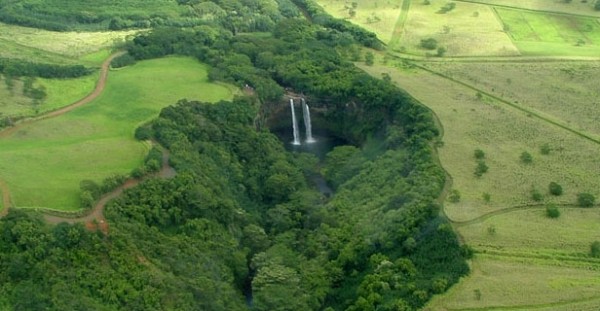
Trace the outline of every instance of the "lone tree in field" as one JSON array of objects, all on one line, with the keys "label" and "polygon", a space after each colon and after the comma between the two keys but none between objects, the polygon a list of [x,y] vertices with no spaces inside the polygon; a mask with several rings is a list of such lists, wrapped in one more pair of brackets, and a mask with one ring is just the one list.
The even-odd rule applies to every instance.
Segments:
[{"label": "lone tree in field", "polygon": [[549,186],[549,190],[550,194],[557,196],[558,196],[562,195],[563,191],[562,186],[555,182],[550,182]]},{"label": "lone tree in field", "polygon": [[577,202],[580,207],[592,207],[595,203],[595,196],[589,193],[579,193],[577,196]]},{"label": "lone tree in field", "polygon": [[485,162],[486,161],[480,160],[479,160],[476,168],[474,173],[476,177],[480,177],[485,173],[487,172],[489,168]]},{"label": "lone tree in field", "polygon": [[484,151],[478,148],[479,149],[475,149],[474,153],[474,157],[479,160],[485,158],[485,154]]}]

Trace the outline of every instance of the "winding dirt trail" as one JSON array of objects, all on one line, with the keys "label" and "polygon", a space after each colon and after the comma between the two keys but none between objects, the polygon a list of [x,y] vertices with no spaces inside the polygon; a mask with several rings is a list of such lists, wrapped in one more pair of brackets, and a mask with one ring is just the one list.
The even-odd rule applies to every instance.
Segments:
[{"label": "winding dirt trail", "polygon": [[157,173],[146,176],[140,179],[131,178],[125,181],[123,184],[112,191],[102,196],[98,202],[86,214],[79,216],[59,216],[57,215],[44,213],[43,216],[48,223],[57,224],[63,222],[72,223],[85,223],[88,228],[93,229],[99,229],[106,233],[108,232],[108,224],[104,216],[104,210],[108,202],[118,197],[127,189],[134,187],[140,183],[150,178],[156,177],[165,178],[173,178],[176,174],[175,170],[169,165],[169,159],[170,155],[167,149],[162,149],[162,163],[161,170]]},{"label": "winding dirt trail", "polygon": [[[83,98],[71,104],[56,110],[48,112],[42,115],[25,119],[17,123],[13,126],[0,131],[0,138],[7,137],[18,130],[25,126],[41,120],[47,119],[59,116],[71,111],[92,101],[98,97],[103,91],[106,85],[108,74],[112,60],[126,53],[125,50],[111,54],[102,64],[100,70],[100,75],[93,91]],[[11,206],[10,191],[5,181],[0,178],[0,189],[2,192],[2,196],[3,208],[0,212],[0,218],[7,214],[8,210]]]}]

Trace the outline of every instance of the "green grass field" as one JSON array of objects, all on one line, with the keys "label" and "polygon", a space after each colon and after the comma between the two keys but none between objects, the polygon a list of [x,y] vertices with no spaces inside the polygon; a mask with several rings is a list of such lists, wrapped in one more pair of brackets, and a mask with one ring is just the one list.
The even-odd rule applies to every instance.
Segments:
[{"label": "green grass field", "polygon": [[13,80],[15,84],[11,91],[4,83],[0,83],[0,113],[4,116],[9,116],[13,117],[20,116],[29,116],[57,109],[72,103],[83,97],[92,91],[98,78],[98,74],[96,73],[84,77],[73,79],[49,79],[37,78],[34,87],[44,86],[47,96],[42,103],[37,106],[33,106],[33,100],[23,95],[22,87],[23,83],[17,79]]},{"label": "green grass field", "polygon": [[600,64],[596,62],[550,62],[548,63],[521,63],[517,66],[509,63],[434,63],[426,64],[429,68],[469,83],[483,90],[512,102],[545,114],[561,123],[571,126],[575,129],[589,134],[600,139],[600,103],[597,90],[597,80],[593,78],[600,69]]},{"label": "green grass field", "polygon": [[[459,233],[464,237],[475,250],[482,252],[496,252],[500,254],[521,254],[525,256],[541,256],[559,259],[564,258],[593,260],[587,257],[591,243],[597,240],[600,241],[599,209],[564,208],[558,207],[561,213],[560,217],[554,219],[546,217],[544,208],[523,210],[494,216],[474,224],[462,226],[458,228]],[[597,265],[600,270],[600,259],[596,259]]]},{"label": "green grass field", "polygon": [[[402,0],[395,1],[379,0],[355,0],[351,1],[331,0],[316,0],[328,13],[337,18],[347,19],[353,23],[359,25],[376,34],[379,39],[386,43],[390,42],[396,23],[401,11]],[[352,17],[349,14],[350,8],[352,8],[352,2],[357,4],[355,11],[356,15]]]},{"label": "green grass field", "polygon": [[[451,219],[458,221],[465,221],[493,211],[513,206],[534,203],[530,193],[533,186],[545,194],[542,202],[575,203],[577,192],[591,192],[600,197],[600,182],[595,171],[589,169],[600,167],[600,159],[590,155],[600,153],[600,145],[579,138],[573,134],[490,99],[477,97],[475,91],[429,73],[420,71],[415,73],[391,69],[385,66],[363,67],[374,75],[380,77],[382,72],[388,72],[393,80],[436,113],[444,127],[444,145],[439,150],[440,158],[443,166],[453,178],[453,187],[461,192],[461,200],[458,204],[446,203],[446,212]],[[478,148],[486,153],[485,161],[490,170],[479,178],[474,175],[477,164],[473,151]],[[559,197],[554,197],[547,194],[547,186],[552,180],[561,184],[565,193]],[[523,164],[518,157],[525,151],[533,155],[533,164]],[[542,155],[539,150],[543,144],[549,144],[552,150],[549,155]],[[483,193],[491,194],[490,202],[484,202]]]},{"label": "green grass field", "polygon": [[516,259],[512,260],[479,254],[473,262],[471,275],[463,279],[442,296],[435,296],[423,310],[443,310],[533,310],[539,307],[545,310],[577,310],[572,307],[582,303],[595,311],[600,305],[600,271],[586,268],[560,267],[556,262],[539,260]]},{"label": "green grass field", "polygon": [[[24,59],[30,61],[45,62],[62,64],[75,63],[81,58],[89,54],[110,48],[116,42],[122,41],[140,31],[72,32],[57,32],[0,23],[0,57],[4,57]],[[90,65],[99,65],[104,58],[91,59],[85,64]]]},{"label": "green grass field", "polygon": [[584,1],[573,0],[568,4],[561,0],[552,1],[554,0],[475,0],[468,0],[468,2],[473,2],[500,6],[504,6],[516,8],[520,8],[529,10],[544,11],[582,15],[586,15],[600,17],[600,11],[593,10],[594,1],[590,0]]},{"label": "green grass field", "polygon": [[600,55],[600,23],[596,17],[585,17],[560,14],[544,13],[520,10],[501,8],[495,8],[495,9],[516,45],[523,54],[530,55],[559,55],[596,56]]},{"label": "green grass field", "polygon": [[6,138],[0,139],[0,177],[9,185],[13,202],[19,207],[46,207],[65,210],[73,210],[79,208],[78,189],[79,182],[84,179],[99,181],[114,173],[125,174],[140,164],[149,146],[133,140],[133,132],[137,126],[155,117],[162,108],[183,98],[213,101],[231,98],[235,91],[231,86],[209,83],[205,66],[190,58],[171,57],[157,60],[144,61],[130,67],[111,72],[104,93],[95,101],[59,117],[40,121],[23,127]]},{"label": "green grass field", "polygon": [[420,47],[421,39],[432,38],[438,41],[438,45],[447,48],[446,56],[496,56],[519,55],[519,52],[503,29],[503,25],[496,17],[491,7],[486,5],[470,3],[456,3],[456,7],[450,12],[443,14],[437,13],[446,2],[432,1],[431,5],[425,5],[420,1],[413,1],[410,7],[404,29],[399,35],[398,46],[390,46],[391,49],[417,55],[424,55],[429,52],[435,54],[435,51],[428,51]]}]

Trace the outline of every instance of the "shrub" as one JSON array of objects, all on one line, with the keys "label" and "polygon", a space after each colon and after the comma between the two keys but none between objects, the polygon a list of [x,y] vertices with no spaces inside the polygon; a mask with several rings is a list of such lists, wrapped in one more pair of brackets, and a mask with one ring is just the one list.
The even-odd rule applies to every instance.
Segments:
[{"label": "shrub", "polygon": [[560,212],[556,206],[554,205],[548,205],[546,208],[546,216],[550,218],[557,218],[560,216]]},{"label": "shrub", "polygon": [[436,39],[432,38],[428,38],[426,39],[422,39],[420,43],[420,46],[425,49],[432,50],[436,49],[438,44]]},{"label": "shrub", "polygon": [[596,258],[600,258],[600,241],[593,241],[591,245],[590,254],[591,256]]},{"label": "shrub", "polygon": [[481,160],[479,161],[474,173],[476,177],[480,177],[485,173],[487,172],[489,168],[485,162],[486,161]]},{"label": "shrub", "polygon": [[550,182],[549,186],[549,190],[550,194],[557,196],[558,196],[562,195],[563,191],[562,186],[560,185],[555,182]]},{"label": "shrub", "polygon": [[595,196],[591,194],[587,193],[579,193],[577,196],[577,202],[580,207],[592,207],[595,203]]},{"label": "shrub", "polygon": [[439,47],[437,48],[437,52],[436,56],[440,57],[444,56],[445,52],[447,51],[445,47]]},{"label": "shrub", "polygon": [[551,149],[548,143],[543,144],[540,148],[540,153],[544,155],[548,155],[550,153]]},{"label": "shrub", "polygon": [[487,203],[489,203],[491,199],[491,195],[488,193],[483,193],[482,198],[483,196],[483,200]]},{"label": "shrub", "polygon": [[537,202],[541,201],[543,198],[543,196],[541,192],[535,188],[532,188],[531,192],[531,196],[532,200],[533,200]]},{"label": "shrub", "polygon": [[532,162],[533,160],[533,158],[530,153],[529,153],[525,151],[520,155],[520,159],[523,163],[528,164]]},{"label": "shrub", "polygon": [[485,154],[483,150],[479,149],[475,149],[474,153],[474,157],[477,159],[481,159],[485,158]]},{"label": "shrub", "polygon": [[442,7],[438,12],[440,14],[444,14],[453,10],[456,6],[456,4],[454,3],[448,3]]},{"label": "shrub", "polygon": [[453,189],[450,193],[448,197],[448,200],[453,203],[457,203],[459,202],[461,198],[461,194],[460,193],[457,189]]}]

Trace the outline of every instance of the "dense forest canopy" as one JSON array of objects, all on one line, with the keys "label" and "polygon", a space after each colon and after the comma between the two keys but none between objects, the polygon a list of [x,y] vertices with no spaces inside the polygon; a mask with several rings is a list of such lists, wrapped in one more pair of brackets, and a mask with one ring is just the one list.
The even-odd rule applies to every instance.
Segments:
[{"label": "dense forest canopy", "polygon": [[[153,138],[170,151],[170,162],[178,174],[172,179],[152,178],[129,190],[107,207],[105,213],[110,226],[109,235],[86,230],[80,225],[46,225],[36,216],[16,210],[1,220],[0,305],[3,309],[41,310],[411,310],[422,306],[434,294],[442,292],[468,272],[468,251],[460,247],[453,231],[440,215],[437,200],[446,179],[443,170],[434,162],[431,142],[438,134],[429,111],[395,86],[361,72],[337,52],[361,45],[377,47],[371,36],[321,13],[311,1],[179,1],[178,5],[211,14],[221,22],[186,28],[159,27],[127,43],[128,55],[115,62],[122,66],[141,60],[175,54],[192,56],[210,65],[210,79],[254,87],[254,94],[215,104],[183,100],[163,110],[159,118],[137,130],[136,137],[143,139]],[[325,112],[318,115],[331,130],[352,144],[334,148],[321,163],[311,154],[286,152],[281,141],[259,120],[270,117],[267,107],[281,103],[286,88],[302,93]],[[319,173],[336,189],[333,197],[326,197],[313,186],[311,177]],[[3,0],[0,6],[15,14],[36,9],[36,5],[19,5]],[[250,26],[241,14],[267,18]],[[311,20],[305,19],[299,11],[306,11]]]}]

